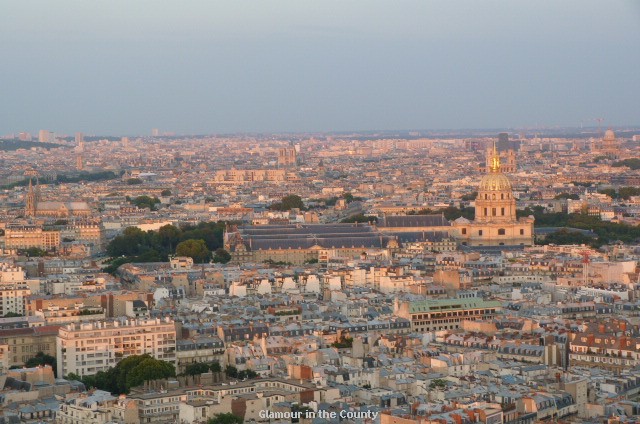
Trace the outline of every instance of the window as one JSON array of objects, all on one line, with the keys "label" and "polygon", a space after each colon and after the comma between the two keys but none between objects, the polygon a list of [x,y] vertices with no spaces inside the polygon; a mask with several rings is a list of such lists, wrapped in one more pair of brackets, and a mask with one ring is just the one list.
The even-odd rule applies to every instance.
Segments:
[{"label": "window", "polygon": [[483,230],[478,230],[478,235],[481,236],[483,235]]},{"label": "window", "polygon": [[504,200],[504,193],[501,194],[501,199]]},{"label": "window", "polygon": [[488,209],[486,208],[484,208],[484,216],[488,216]]},{"label": "window", "polygon": [[500,228],[499,230],[498,228],[498,235],[504,235],[506,234],[506,230],[504,228]]},{"label": "window", "polygon": [[466,235],[467,234],[467,230],[466,228],[462,228],[462,231],[461,231],[463,235]]},{"label": "window", "polygon": [[520,235],[524,235],[524,229],[520,229]]},{"label": "window", "polygon": [[497,214],[497,210],[496,208],[492,208],[492,216],[496,216]]},{"label": "window", "polygon": [[505,208],[501,208],[501,215],[504,216],[505,214]]}]

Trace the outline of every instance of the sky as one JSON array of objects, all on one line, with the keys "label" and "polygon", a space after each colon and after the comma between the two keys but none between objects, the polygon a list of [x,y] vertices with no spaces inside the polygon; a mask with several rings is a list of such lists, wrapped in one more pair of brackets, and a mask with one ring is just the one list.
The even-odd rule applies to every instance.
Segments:
[{"label": "sky", "polygon": [[59,134],[146,135],[153,129],[181,134],[207,134],[241,132],[312,132],[374,130],[494,128],[535,128],[561,126],[597,126],[596,118],[604,118],[603,126],[640,125],[640,3],[636,0],[441,0],[201,0],[0,0],[0,134],[47,129]]}]

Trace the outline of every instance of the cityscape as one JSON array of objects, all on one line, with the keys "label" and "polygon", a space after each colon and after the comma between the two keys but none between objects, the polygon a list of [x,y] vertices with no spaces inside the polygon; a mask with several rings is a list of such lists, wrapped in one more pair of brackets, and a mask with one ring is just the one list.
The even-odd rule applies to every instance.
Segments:
[{"label": "cityscape", "polygon": [[[72,10],[40,4],[52,22],[69,11],[63,25],[23,34],[4,22],[8,59],[51,42],[50,65],[9,70],[0,139],[0,423],[121,424],[213,424],[254,423],[429,424],[640,423],[640,129],[637,105],[638,86],[621,91],[616,84],[638,83],[633,61],[611,65],[603,58],[618,54],[612,46],[584,74],[569,71],[588,51],[561,60],[568,71],[544,69],[521,77],[517,91],[503,75],[479,75],[496,95],[518,99],[492,106],[481,88],[456,89],[474,81],[461,67],[423,78],[435,96],[415,103],[413,80],[426,69],[408,39],[442,41],[447,56],[484,60],[457,44],[458,37],[491,45],[498,21],[508,30],[546,12],[543,7],[503,5],[507,22],[494,15],[498,6],[461,3],[471,15],[446,23],[458,10],[434,1],[361,8],[359,0],[326,6],[275,1],[281,12],[251,1],[244,6],[221,3],[145,7],[143,2],[116,3],[128,12],[109,27],[96,25],[117,12],[98,4]],[[153,62],[128,56],[126,48],[146,43],[161,49],[192,73],[187,79],[171,60]],[[53,108],[43,108],[48,96],[15,95],[24,82],[69,91]],[[548,7],[585,23],[597,18],[595,2],[581,8],[570,2]],[[197,37],[206,33],[230,46],[214,67]],[[61,66],[67,55],[104,55],[104,62]],[[399,70],[397,80],[387,66],[367,67],[382,57],[419,70]],[[547,54],[561,56],[566,42],[583,43],[559,32]],[[623,20],[639,8],[622,0],[609,14]],[[17,17],[29,15],[37,7],[11,4]],[[490,27],[483,33],[467,19],[473,14]],[[585,89],[582,102],[573,97],[571,80]],[[248,54],[247,63],[227,60],[236,50]],[[593,38],[613,46],[617,31]],[[343,84],[351,88],[342,100],[331,93]],[[83,37],[95,41],[95,53],[84,52]],[[367,69],[354,71],[351,55],[361,58]],[[549,18],[551,32],[570,24]],[[113,43],[126,61],[111,61]],[[279,42],[266,49],[251,37]],[[539,34],[513,35],[546,43]],[[603,86],[615,93],[599,103]],[[126,23],[141,19],[139,33]],[[361,11],[375,26],[355,18]],[[322,67],[311,56],[324,54]],[[446,96],[432,88],[445,85]],[[117,105],[104,93],[114,91]]]}]

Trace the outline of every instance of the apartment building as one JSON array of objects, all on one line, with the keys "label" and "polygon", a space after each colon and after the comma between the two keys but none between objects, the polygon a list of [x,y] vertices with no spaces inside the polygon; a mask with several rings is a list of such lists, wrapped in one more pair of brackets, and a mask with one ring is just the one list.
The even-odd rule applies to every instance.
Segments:
[{"label": "apartment building", "polygon": [[114,366],[122,359],[132,355],[149,354],[155,358],[174,363],[176,359],[176,331],[174,321],[167,317],[166,319],[119,319],[101,322],[73,323],[60,328],[56,342],[56,353],[58,374],[63,375],[73,373],[81,376],[94,374]]},{"label": "apartment building", "polygon": [[35,247],[44,250],[53,250],[59,248],[61,238],[59,231],[45,231],[40,227],[33,225],[23,225],[19,226],[7,226],[5,233],[5,249],[26,249]]},{"label": "apartment building", "polygon": [[35,356],[39,351],[49,355],[55,355],[56,349],[56,337],[58,333],[59,326],[39,326],[35,327],[7,329],[0,330],[0,345],[8,345],[8,360],[9,366],[22,366],[31,358]]},{"label": "apartment building", "polygon": [[21,315],[25,315],[25,308],[26,300],[31,293],[29,286],[25,282],[26,278],[24,270],[20,267],[2,264],[0,268],[0,317],[10,313]]},{"label": "apartment building", "polygon": [[397,301],[395,307],[396,315],[411,320],[411,325],[412,331],[421,332],[425,332],[456,329],[460,328],[463,320],[490,320],[496,317],[497,313],[501,310],[501,303],[497,301],[489,301],[478,298],[469,298],[461,299],[456,298],[452,299],[432,299],[420,301],[406,302],[401,302]]}]

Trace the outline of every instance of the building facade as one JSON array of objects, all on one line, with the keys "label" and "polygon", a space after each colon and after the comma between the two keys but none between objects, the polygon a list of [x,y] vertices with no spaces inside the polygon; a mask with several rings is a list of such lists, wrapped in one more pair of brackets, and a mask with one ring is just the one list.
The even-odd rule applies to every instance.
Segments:
[{"label": "building facade", "polygon": [[487,174],[481,179],[478,190],[478,194],[475,201],[475,217],[473,221],[460,217],[453,222],[453,235],[462,245],[477,246],[521,245],[528,246],[533,245],[533,227],[534,219],[530,217],[517,218],[515,198],[509,178],[503,174],[500,162],[500,157],[494,144],[492,160]]},{"label": "building facade", "polygon": [[101,322],[73,323],[60,328],[58,334],[56,345],[57,368],[60,375],[65,375],[72,373],[82,376],[91,375],[115,366],[121,359],[134,355],[149,354],[156,358],[176,364],[176,331],[174,321],[167,318],[163,320],[157,319],[123,319]]}]

